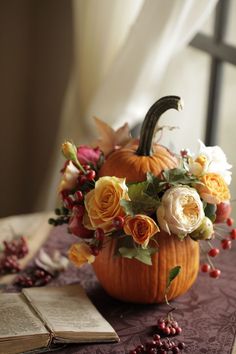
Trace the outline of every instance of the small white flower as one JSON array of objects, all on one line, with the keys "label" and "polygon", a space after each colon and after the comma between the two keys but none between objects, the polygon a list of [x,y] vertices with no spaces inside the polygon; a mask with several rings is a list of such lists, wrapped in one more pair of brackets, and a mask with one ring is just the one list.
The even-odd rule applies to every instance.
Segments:
[{"label": "small white flower", "polygon": [[200,145],[198,153],[195,155],[194,159],[190,160],[189,166],[190,170],[194,175],[199,176],[206,173],[216,173],[222,176],[227,184],[229,185],[231,181],[231,176],[232,172],[228,170],[233,167],[228,162],[225,154],[222,149],[218,146],[207,147],[201,140],[198,140]]},{"label": "small white flower", "polygon": [[50,256],[42,249],[40,249],[39,254],[35,261],[36,265],[39,267],[52,274],[59,271],[64,271],[68,266],[69,262],[68,258],[61,255],[59,251],[55,250],[52,256]]},{"label": "small white flower", "polygon": [[66,189],[72,189],[76,186],[78,177],[79,175],[79,170],[74,165],[71,161],[69,161],[63,174],[58,190],[58,192],[60,192]]}]

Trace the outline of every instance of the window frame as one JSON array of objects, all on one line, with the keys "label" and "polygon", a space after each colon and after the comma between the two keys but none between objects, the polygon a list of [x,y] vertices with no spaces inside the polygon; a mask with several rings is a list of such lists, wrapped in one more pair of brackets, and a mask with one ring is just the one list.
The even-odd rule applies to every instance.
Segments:
[{"label": "window frame", "polygon": [[190,43],[191,46],[204,52],[211,56],[210,73],[208,93],[208,98],[205,133],[205,145],[216,145],[218,138],[219,112],[220,103],[222,95],[223,67],[226,62],[236,66],[236,47],[235,47],[224,42],[228,18],[229,14],[230,0],[219,0],[216,8],[214,20],[214,27],[213,36],[209,36],[201,33],[198,33]]}]

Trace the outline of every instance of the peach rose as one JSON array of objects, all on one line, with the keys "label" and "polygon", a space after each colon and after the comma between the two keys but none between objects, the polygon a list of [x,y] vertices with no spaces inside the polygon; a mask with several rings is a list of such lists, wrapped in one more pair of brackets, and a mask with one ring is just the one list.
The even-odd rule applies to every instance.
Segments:
[{"label": "peach rose", "polygon": [[145,215],[138,214],[133,217],[129,216],[128,215],[125,219],[124,226],[124,231],[127,235],[131,235],[136,243],[140,244],[146,247],[151,237],[155,235],[155,234],[161,230],[159,228],[153,219]]},{"label": "peach rose", "polygon": [[198,191],[202,199],[206,202],[212,204],[218,204],[222,202],[227,201],[230,199],[230,193],[227,185],[225,181],[221,175],[214,173],[208,173],[203,176],[202,176],[200,180],[203,184],[201,186],[200,184],[195,187]]},{"label": "peach rose", "polygon": [[[120,201],[123,199],[129,200],[128,189],[125,183],[125,178],[110,177],[106,176],[100,178],[95,184],[95,188],[88,193],[85,197],[85,205],[91,225],[90,224],[90,228],[95,229],[99,227],[103,229],[106,232],[113,230],[114,228],[112,221],[116,216],[124,216],[125,214],[123,207],[120,205]],[[84,226],[89,227],[89,224]]]},{"label": "peach rose", "polygon": [[93,263],[95,259],[95,257],[96,256],[92,255],[90,247],[85,243],[76,243],[78,244],[73,244],[70,248],[68,252],[68,256],[71,262],[75,264],[78,268],[79,267],[86,263]]}]

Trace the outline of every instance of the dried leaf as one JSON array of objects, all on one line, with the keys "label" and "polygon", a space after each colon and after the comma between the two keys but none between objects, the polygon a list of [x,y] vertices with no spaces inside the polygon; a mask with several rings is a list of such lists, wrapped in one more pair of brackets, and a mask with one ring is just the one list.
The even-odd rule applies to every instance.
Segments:
[{"label": "dried leaf", "polygon": [[116,131],[106,123],[96,117],[94,117],[95,123],[100,136],[97,140],[92,143],[92,146],[99,146],[99,147],[104,154],[106,156],[117,148],[122,147],[126,145],[130,142],[131,138],[128,123],[126,123]]}]

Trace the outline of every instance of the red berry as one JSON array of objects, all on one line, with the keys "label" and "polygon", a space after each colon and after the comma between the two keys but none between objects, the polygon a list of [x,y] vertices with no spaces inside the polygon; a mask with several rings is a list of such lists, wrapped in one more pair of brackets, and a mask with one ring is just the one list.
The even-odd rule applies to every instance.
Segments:
[{"label": "red berry", "polygon": [[79,219],[83,217],[85,212],[85,207],[82,205],[75,205],[73,208],[73,212]]},{"label": "red berry", "polygon": [[188,150],[184,149],[180,151],[181,156],[183,157],[187,157],[188,155]]},{"label": "red berry", "polygon": [[75,192],[74,196],[76,201],[78,202],[82,202],[84,198],[82,191],[79,190]]},{"label": "red berry", "polygon": [[178,344],[178,348],[181,350],[183,350],[186,346],[184,342],[179,342]]},{"label": "red berry", "polygon": [[116,216],[113,220],[112,222],[114,227],[118,230],[123,228],[124,222],[124,217],[120,216]]},{"label": "red berry", "polygon": [[88,164],[84,164],[83,166],[84,170],[90,170],[91,168],[92,167]]},{"label": "red berry", "polygon": [[72,209],[74,204],[74,203],[73,199],[69,196],[65,198],[64,197],[63,203],[65,207],[65,208],[70,209]]},{"label": "red berry", "polygon": [[95,239],[101,242],[104,240],[105,234],[105,233],[102,228],[97,228],[94,233]]},{"label": "red berry", "polygon": [[176,330],[176,334],[178,335],[182,333],[182,328],[181,327],[177,327]]},{"label": "red berry", "polygon": [[227,218],[226,222],[228,226],[232,226],[234,221],[232,218]]},{"label": "red berry", "polygon": [[219,269],[215,269],[211,270],[209,274],[210,276],[210,277],[214,278],[218,278],[220,276],[221,272]]},{"label": "red berry", "polygon": [[157,341],[161,339],[160,335],[158,334],[154,334],[153,336],[153,340]]},{"label": "red berry", "polygon": [[175,335],[176,333],[176,329],[173,327],[170,328],[170,333],[171,335]]},{"label": "red berry", "polygon": [[79,185],[83,185],[87,180],[87,176],[83,174],[84,175],[82,175],[78,177],[78,181]]},{"label": "red berry", "polygon": [[204,272],[209,272],[210,268],[210,265],[206,263],[207,264],[202,264],[201,267],[201,271]]},{"label": "red berry", "polygon": [[232,245],[232,244],[231,240],[225,239],[221,241],[221,245],[223,249],[230,249]]},{"label": "red berry", "polygon": [[222,202],[217,205],[216,214],[216,218],[215,222],[218,223],[222,223],[226,221],[226,220],[230,215],[232,208],[229,202]]},{"label": "red berry", "polygon": [[92,255],[97,256],[99,253],[99,249],[95,246],[93,245],[90,247]]},{"label": "red berry", "polygon": [[236,240],[236,229],[235,228],[231,230],[230,236],[232,240]]},{"label": "red berry", "polygon": [[60,192],[61,196],[63,200],[67,197],[69,197],[67,196],[71,193],[70,192],[69,190],[64,190]]},{"label": "red berry", "polygon": [[160,330],[164,330],[166,326],[164,322],[160,322],[162,323],[158,323],[158,327]]},{"label": "red berry", "polygon": [[87,180],[89,181],[93,181],[94,180],[96,176],[96,172],[94,170],[90,170],[86,175]]},{"label": "red berry", "polygon": [[171,329],[173,329],[169,327],[165,327],[163,330],[163,331],[166,335],[170,335],[171,333]]},{"label": "red berry", "polygon": [[213,248],[209,250],[208,254],[210,257],[214,257],[218,255],[220,251],[218,248]]}]

